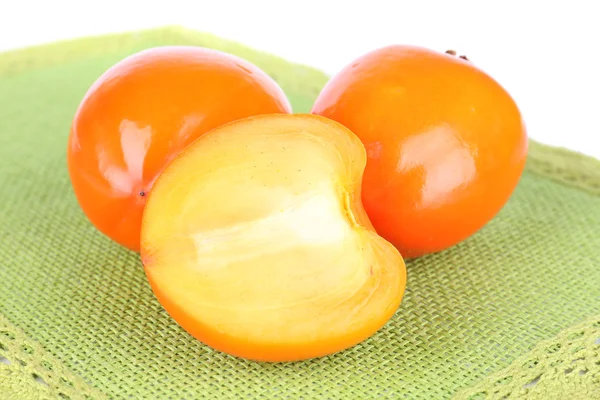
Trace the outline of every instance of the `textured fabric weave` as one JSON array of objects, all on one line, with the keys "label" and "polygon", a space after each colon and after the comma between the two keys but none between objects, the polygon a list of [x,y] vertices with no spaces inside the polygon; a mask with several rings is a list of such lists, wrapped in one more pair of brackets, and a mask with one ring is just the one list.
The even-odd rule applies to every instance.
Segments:
[{"label": "textured fabric weave", "polygon": [[[273,76],[288,94],[296,112],[306,112],[327,78],[322,73],[210,36],[174,28],[72,41],[0,55],[0,314],[4,315],[0,332],[0,399],[77,398],[195,399],[246,398],[335,399],[396,398],[419,399],[473,398],[500,398],[507,393],[496,390],[486,377],[515,377],[509,398],[552,398],[599,399],[600,342],[595,339],[600,312],[600,161],[533,143],[527,168],[516,192],[501,213],[475,236],[447,251],[408,262],[408,286],[402,306],[388,324],[369,339],[351,349],[329,357],[294,363],[263,364],[235,358],[216,352],[189,336],[165,313],[150,291],[137,255],[117,246],[97,232],[83,215],[71,190],[66,168],[66,142],[73,113],[87,88],[105,69],[128,54],[154,45],[191,44],[222,49],[245,57]],[[585,373],[565,391],[526,374],[528,366],[512,363],[541,354],[535,345],[545,340],[556,340],[567,349],[569,327],[579,328],[586,322]],[[571,379],[567,373],[556,373],[558,364],[544,362],[540,377],[549,372],[554,380]],[[574,360],[568,351],[559,353],[566,364]],[[22,344],[36,350],[25,359]],[[54,366],[44,372],[43,360]]]},{"label": "textured fabric weave", "polygon": [[455,400],[472,400],[490,398],[522,398],[548,400],[579,399],[600,399],[600,315],[596,315],[583,322],[563,331],[555,337],[538,343],[534,350],[518,358],[508,367],[488,377],[480,383],[468,389],[460,391]]},{"label": "textured fabric weave", "polygon": [[62,363],[54,358],[40,346],[37,342],[29,340],[22,331],[13,325],[0,314],[0,399],[35,399],[39,400],[63,398],[75,399],[102,399],[106,398],[101,392],[93,388],[80,378],[63,367]]}]

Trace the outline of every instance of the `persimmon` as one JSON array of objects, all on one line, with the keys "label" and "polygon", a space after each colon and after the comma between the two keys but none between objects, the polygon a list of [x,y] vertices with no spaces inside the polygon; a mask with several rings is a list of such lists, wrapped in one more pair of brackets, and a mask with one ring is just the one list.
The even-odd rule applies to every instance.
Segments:
[{"label": "persimmon", "polygon": [[74,191],[81,208],[92,223],[103,233],[120,244],[134,251],[139,251],[139,236],[142,212],[152,185],[162,169],[181,149],[206,132],[224,123],[254,115],[274,113],[291,113],[291,107],[284,93],[274,80],[256,66],[233,55],[206,48],[187,46],[165,46],[145,50],[125,58],[110,68],[88,89],[75,114],[68,142],[67,156],[69,173]]},{"label": "persimmon", "polygon": [[515,100],[498,82],[463,56],[456,56],[454,52],[444,53],[416,46],[394,45],[374,50],[359,57],[330,79],[314,104],[311,113],[327,117],[344,124],[359,137],[367,149],[368,159],[364,177],[362,197],[365,209],[377,232],[396,246],[406,259],[446,249],[471,236],[489,222],[505,205],[520,180],[526,159],[528,143],[524,121]]},{"label": "persimmon", "polygon": [[331,354],[355,345],[380,329],[400,305],[406,282],[405,262],[394,246],[377,235],[363,209],[360,191],[366,156],[364,146],[354,134],[338,123],[317,115],[258,115],[224,125],[200,137],[180,153],[162,172],[149,195],[142,222],[140,256],[150,284],[157,298],[169,314],[189,333],[209,346],[232,355],[262,361],[294,361]]}]

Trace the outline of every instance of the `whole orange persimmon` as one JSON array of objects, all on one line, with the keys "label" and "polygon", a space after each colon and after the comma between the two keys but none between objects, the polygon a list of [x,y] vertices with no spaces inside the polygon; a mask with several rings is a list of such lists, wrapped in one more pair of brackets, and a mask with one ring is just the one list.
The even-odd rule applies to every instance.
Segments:
[{"label": "whole orange persimmon", "polygon": [[282,89],[264,72],[254,65],[233,55],[206,48],[187,46],[166,46],[145,50],[124,59],[105,72],[91,87],[85,95],[75,115],[69,137],[67,154],[70,177],[78,202],[89,219],[101,232],[120,244],[134,251],[139,251],[141,219],[147,195],[164,166],[192,141],[212,129],[225,123],[254,115],[291,112],[291,107]]},{"label": "whole orange persimmon", "polygon": [[506,203],[518,183],[525,164],[528,145],[526,130],[520,110],[511,95],[495,80],[464,57],[457,57],[454,52],[443,53],[416,46],[392,45],[372,51],[358,58],[332,78],[321,92],[312,109],[312,113],[327,117],[343,124],[359,137],[367,149],[368,161],[364,176],[362,197],[365,209],[377,232],[396,246],[406,259],[449,248],[472,235],[493,218]]}]

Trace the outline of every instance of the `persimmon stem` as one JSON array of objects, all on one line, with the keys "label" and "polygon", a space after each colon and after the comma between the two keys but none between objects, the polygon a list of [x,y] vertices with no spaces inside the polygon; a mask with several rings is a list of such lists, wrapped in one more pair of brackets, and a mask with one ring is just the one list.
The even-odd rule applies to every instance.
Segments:
[{"label": "persimmon stem", "polygon": [[[448,49],[450,50],[446,50],[445,53],[453,56],[457,56],[457,52],[454,50]],[[469,60],[466,55],[460,55],[458,57],[467,61],[469,61]]]}]

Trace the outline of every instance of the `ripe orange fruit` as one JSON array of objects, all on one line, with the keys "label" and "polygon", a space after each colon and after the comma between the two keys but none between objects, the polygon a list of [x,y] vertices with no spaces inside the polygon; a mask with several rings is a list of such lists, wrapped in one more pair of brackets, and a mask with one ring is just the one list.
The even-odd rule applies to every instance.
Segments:
[{"label": "ripe orange fruit", "polygon": [[146,50],[124,59],[105,72],[89,89],[76,112],[69,137],[67,154],[70,177],[78,202],[89,219],[101,232],[127,248],[138,251],[141,219],[146,197],[159,173],[170,160],[189,143],[211,129],[228,122],[249,116],[271,113],[291,113],[291,107],[283,91],[267,74],[251,63],[232,55],[205,48],[181,46],[167,46]]},{"label": "ripe orange fruit", "polygon": [[320,94],[311,112],[338,121],[358,135],[367,149],[368,161],[363,184],[363,202],[368,215],[379,234],[394,244],[406,259],[446,249],[472,235],[494,217],[505,204],[518,183],[525,164],[528,140],[522,116],[514,100],[500,84],[466,59],[415,46],[394,45],[375,50],[358,58],[330,80]]},{"label": "ripe orange fruit", "polygon": [[193,336],[216,349],[236,356],[265,361],[293,361],[331,354],[357,344],[379,330],[396,311],[404,294],[406,275],[404,261],[395,247],[376,234],[362,207],[360,189],[366,158],[365,150],[359,139],[342,125],[328,119],[312,115],[263,115],[236,121],[214,129],[183,150],[158,178],[143,214],[140,256],[153,291],[168,313]]}]

